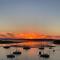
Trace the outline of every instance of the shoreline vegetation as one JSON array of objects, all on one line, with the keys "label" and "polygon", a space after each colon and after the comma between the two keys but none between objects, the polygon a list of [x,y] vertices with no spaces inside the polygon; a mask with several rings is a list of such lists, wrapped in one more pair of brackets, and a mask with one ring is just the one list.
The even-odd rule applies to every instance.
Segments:
[{"label": "shoreline vegetation", "polygon": [[8,41],[4,41],[0,40],[0,44],[9,44],[14,43],[18,43],[20,42]]},{"label": "shoreline vegetation", "polygon": [[44,41],[51,41],[55,44],[60,44],[60,39],[16,39],[12,38],[14,39],[10,38],[0,38],[0,44],[7,44],[14,43],[18,43],[30,41],[41,41],[39,42]]}]

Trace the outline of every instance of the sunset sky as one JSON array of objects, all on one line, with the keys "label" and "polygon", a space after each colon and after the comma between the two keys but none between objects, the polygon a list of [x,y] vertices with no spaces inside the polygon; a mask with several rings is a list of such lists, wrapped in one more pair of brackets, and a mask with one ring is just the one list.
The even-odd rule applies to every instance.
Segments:
[{"label": "sunset sky", "polygon": [[0,35],[2,31],[3,32],[8,32],[23,33],[32,33],[45,34],[55,36],[60,36],[60,0],[0,0]]}]

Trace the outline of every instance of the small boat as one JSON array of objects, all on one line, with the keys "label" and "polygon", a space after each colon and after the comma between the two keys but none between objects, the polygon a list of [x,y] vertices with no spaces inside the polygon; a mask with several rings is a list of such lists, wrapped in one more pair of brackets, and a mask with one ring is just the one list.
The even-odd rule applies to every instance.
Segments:
[{"label": "small boat", "polygon": [[39,49],[44,50],[44,47],[40,47]]},{"label": "small boat", "polygon": [[41,54],[40,57],[48,58],[51,57],[47,54]]},{"label": "small boat", "polygon": [[41,51],[40,50],[39,55],[41,55]]},{"label": "small boat", "polygon": [[31,48],[29,47],[23,47],[23,49],[28,50]]},{"label": "small boat", "polygon": [[18,51],[14,51],[16,52],[14,52],[12,53],[18,55],[22,53]]},{"label": "small boat", "polygon": [[9,46],[5,46],[2,48],[6,48],[7,49],[11,47]]},{"label": "small boat", "polygon": [[15,58],[15,55],[11,54],[6,56],[8,57],[6,58]]}]

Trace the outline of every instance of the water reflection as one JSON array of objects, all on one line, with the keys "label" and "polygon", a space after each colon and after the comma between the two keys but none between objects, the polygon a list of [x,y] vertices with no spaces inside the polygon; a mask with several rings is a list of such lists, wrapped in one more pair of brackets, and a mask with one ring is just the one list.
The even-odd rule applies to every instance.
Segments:
[{"label": "water reflection", "polygon": [[19,43],[7,44],[0,44],[0,46],[18,46],[22,47],[25,46],[34,47],[38,47],[42,45],[45,45],[43,46],[48,45],[48,42],[38,42],[30,41],[28,42]]},{"label": "water reflection", "polygon": [[[32,41],[28,42],[19,43],[16,45],[20,45],[22,47],[17,47],[17,49],[21,52],[23,53],[20,55],[15,55],[15,58],[11,59],[8,59],[6,56],[6,55],[11,53],[12,54],[15,50],[16,52],[16,47],[11,47],[8,49],[2,48],[4,47],[0,47],[0,60],[3,60],[1,59],[6,60],[43,60],[42,56],[41,58],[39,55],[39,51],[42,51],[37,47],[41,46],[42,42],[41,44],[41,42],[30,42]],[[53,48],[57,51],[55,52],[53,52],[53,49],[49,49],[48,47],[45,47],[44,51],[45,53],[49,53],[50,54],[50,58],[49,59],[45,59],[44,57],[44,60],[60,60],[60,55],[59,57],[60,53],[60,46],[57,46]],[[26,46],[33,47],[28,50],[23,49],[24,46]],[[0,44],[0,46],[7,46],[7,44],[2,44],[4,45]],[[43,44],[45,45],[49,43],[48,42],[44,42]],[[16,44],[9,44],[9,46],[14,45]]]}]

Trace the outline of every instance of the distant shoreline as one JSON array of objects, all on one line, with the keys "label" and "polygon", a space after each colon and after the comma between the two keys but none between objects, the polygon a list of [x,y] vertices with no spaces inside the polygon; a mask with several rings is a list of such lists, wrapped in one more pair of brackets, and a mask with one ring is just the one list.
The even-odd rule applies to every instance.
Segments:
[{"label": "distant shoreline", "polygon": [[6,44],[10,43],[8,44],[13,43],[17,43],[30,41],[51,41],[55,44],[60,44],[60,40],[56,39],[15,39],[7,38],[3,39],[5,38],[0,38],[0,44]]}]

